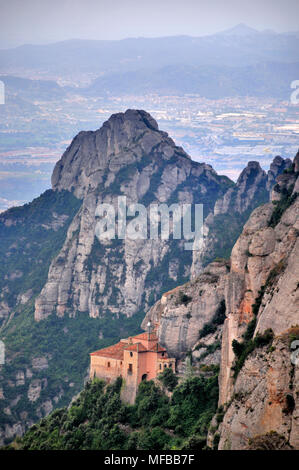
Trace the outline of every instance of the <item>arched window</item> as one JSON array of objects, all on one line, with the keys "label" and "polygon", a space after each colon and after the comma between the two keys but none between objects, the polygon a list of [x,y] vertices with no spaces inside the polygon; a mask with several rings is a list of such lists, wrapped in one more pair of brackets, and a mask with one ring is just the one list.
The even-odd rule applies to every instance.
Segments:
[{"label": "arched window", "polygon": [[133,352],[130,352],[130,357],[133,357]]}]

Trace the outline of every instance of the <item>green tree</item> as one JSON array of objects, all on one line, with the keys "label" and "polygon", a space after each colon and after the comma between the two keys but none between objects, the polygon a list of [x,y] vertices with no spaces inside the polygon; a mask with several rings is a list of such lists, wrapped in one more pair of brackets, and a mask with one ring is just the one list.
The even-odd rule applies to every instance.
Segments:
[{"label": "green tree", "polygon": [[158,379],[164,386],[167,390],[172,391],[174,390],[178,383],[178,379],[171,368],[165,368],[161,374],[159,374]]}]

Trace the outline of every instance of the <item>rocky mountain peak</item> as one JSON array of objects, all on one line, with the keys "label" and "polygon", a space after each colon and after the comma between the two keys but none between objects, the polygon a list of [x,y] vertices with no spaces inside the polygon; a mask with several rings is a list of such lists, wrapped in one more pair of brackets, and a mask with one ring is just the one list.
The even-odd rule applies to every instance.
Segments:
[{"label": "rocky mountain peak", "polygon": [[181,240],[141,239],[117,239],[102,244],[95,235],[97,223],[96,209],[103,203],[113,204],[117,213],[117,196],[125,196],[128,203],[137,202],[149,207],[153,203],[175,203],[204,204],[204,217],[212,212],[216,200],[222,196],[233,182],[219,175],[207,164],[192,161],[182,148],[177,146],[167,133],[159,130],[157,123],[147,112],[139,110],[129,110],[112,115],[99,130],[92,132],[82,132],[78,134],[55,167],[52,178],[54,192],[62,190],[71,190],[76,197],[82,199],[82,205],[73,221],[64,244],[57,258],[53,260],[48,273],[48,280],[35,303],[35,319],[40,320],[53,313],[61,316],[72,311],[88,312],[93,318],[104,314],[123,314],[130,316],[149,306],[166,284],[170,287],[189,277],[192,255],[191,250],[187,253]]},{"label": "rocky mountain peak", "polygon": [[256,178],[257,175],[260,175],[260,177],[264,177],[266,174],[257,161],[249,161],[247,165],[243,170],[239,176],[238,180],[237,181],[237,185],[240,186],[248,180],[248,178]]},{"label": "rocky mountain peak", "polygon": [[279,156],[276,156],[273,161],[270,165],[270,170],[269,168],[268,174],[267,189],[270,190],[274,183],[278,175],[283,174],[284,170],[290,167],[291,167],[292,163],[291,159],[287,158],[288,159],[284,159]]},{"label": "rocky mountain peak", "polygon": [[[80,198],[92,191],[102,183],[109,172],[116,174],[121,168],[141,161],[145,159],[154,161],[156,157],[166,161],[174,157],[191,159],[181,147],[177,147],[167,133],[159,130],[157,123],[150,114],[142,110],[129,109],[125,112],[114,114],[96,131],[82,131],[74,139],[54,168],[52,179],[52,186],[54,190],[66,189],[71,190]],[[110,175],[110,180],[113,181],[113,175]]]},{"label": "rocky mountain peak", "polygon": [[[289,159],[284,159],[279,156],[276,156],[270,166],[270,169],[267,174],[256,161],[250,161],[241,173],[235,185],[231,185],[222,197],[217,200],[215,204],[213,213],[208,216],[205,221],[204,234],[204,244],[203,248],[199,253],[195,252],[191,272],[194,279],[202,270],[208,258],[209,261],[220,255],[214,248],[219,249],[219,240],[221,237],[221,231],[224,221],[231,226],[232,232],[232,236],[236,238],[238,234],[237,227],[241,227],[246,221],[251,211],[260,204],[268,202],[270,197],[271,191],[276,182],[281,178],[285,177],[284,171],[292,166],[292,161]],[[226,252],[224,243],[222,245],[222,253]],[[273,192],[276,199],[281,195],[275,192]],[[287,178],[289,185],[291,179]]]},{"label": "rocky mountain peak", "polygon": [[294,159],[294,170],[295,172],[299,172],[299,151],[298,151]]},{"label": "rocky mountain peak", "polygon": [[140,129],[144,130],[144,127],[154,131],[159,131],[158,125],[154,118],[147,112],[143,110],[128,109],[127,111],[113,114],[110,117],[102,126],[108,126],[116,129],[125,125],[126,124],[131,127],[134,132],[138,131]]},{"label": "rocky mountain peak", "polygon": [[284,170],[279,172],[277,177],[275,180],[276,184],[273,187],[271,194],[271,201],[278,201],[285,197],[289,192],[289,195],[299,192],[299,180],[298,176],[299,174],[299,151],[293,161],[288,159],[288,165],[282,169]]},{"label": "rocky mountain peak", "polygon": [[[273,428],[286,445],[299,449],[299,424],[298,419],[299,377],[294,352],[299,335],[298,320],[299,290],[299,266],[297,261],[299,256],[299,174],[296,170],[299,158],[298,153],[292,165],[277,177],[276,192],[279,196],[274,202],[260,205],[253,210],[234,246],[229,260],[217,258],[189,282],[163,294],[162,298],[148,312],[142,325],[145,330],[149,320],[155,325],[160,343],[176,357],[178,370],[183,374],[192,358],[193,373],[201,374],[213,365],[220,364],[219,385],[219,406],[223,408],[225,418],[219,423],[219,413],[212,420],[207,444],[212,447],[217,436],[219,450],[236,450],[247,449],[249,444],[258,437],[273,442]],[[248,173],[255,171],[260,174],[259,164],[251,162]],[[232,226],[234,212],[230,209],[227,226]],[[276,157],[274,164],[283,167],[283,161]]]},{"label": "rocky mountain peak", "polygon": [[292,163],[291,159],[287,158],[288,159],[284,159],[280,156],[276,156],[270,165],[270,170],[268,171],[276,172],[283,167],[290,166]]},{"label": "rocky mountain peak", "polygon": [[239,176],[235,186],[228,189],[227,193],[220,199],[216,202],[214,210],[214,215],[228,213],[228,211],[233,209],[242,214],[250,205],[257,192],[260,187],[265,188],[267,176],[265,171],[260,166],[259,162],[254,161],[250,161]]}]

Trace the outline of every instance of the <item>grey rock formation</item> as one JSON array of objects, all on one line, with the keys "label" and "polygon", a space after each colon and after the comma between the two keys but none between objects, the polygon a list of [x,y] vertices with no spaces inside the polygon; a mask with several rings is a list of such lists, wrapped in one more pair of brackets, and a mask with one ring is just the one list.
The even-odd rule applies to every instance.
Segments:
[{"label": "grey rock formation", "polygon": [[[224,293],[226,277],[229,271],[229,266],[227,262],[223,261],[215,261],[208,266],[199,277],[193,280],[168,292],[164,293],[160,300],[149,310],[141,326],[145,329],[149,320],[156,329],[160,342],[172,356],[178,359],[184,359],[188,351],[193,351],[193,358],[201,363],[208,363],[200,360],[207,347],[215,343],[221,339],[222,326],[225,316],[225,310]],[[211,323],[216,314],[223,319],[215,323],[215,331],[207,332],[204,336],[200,337],[204,327]],[[215,364],[219,363],[219,356],[215,359],[209,358],[209,362]],[[208,356],[204,354],[205,359]]]},{"label": "grey rock formation", "polygon": [[[267,277],[287,254],[292,253],[295,259],[298,227],[294,220],[294,204],[283,215],[279,223],[269,224],[276,210],[272,202],[255,211],[233,249],[230,270],[225,259],[206,264],[218,255],[229,259],[231,249],[252,209],[267,199],[274,183],[273,175],[288,167],[288,163],[277,159],[271,170],[271,178],[255,163],[250,163],[236,184],[219,175],[208,165],[191,161],[187,154],[170,139],[146,112],[130,110],[113,116],[97,132],[82,132],[73,141],[55,168],[52,181],[54,191],[47,192],[36,202],[0,215],[0,229],[9,249],[0,258],[10,257],[10,269],[1,285],[0,304],[0,322],[11,327],[12,341],[7,347],[10,369],[14,371],[7,381],[1,370],[1,380],[4,385],[2,407],[11,413],[8,423],[0,430],[0,443],[25,430],[35,416],[43,416],[60,403],[61,398],[72,388],[73,378],[54,389],[52,382],[55,364],[48,346],[49,337],[45,334],[45,346],[36,355],[34,350],[21,367],[14,346],[14,332],[23,327],[25,315],[31,315],[31,303],[35,297],[35,320],[41,320],[53,314],[47,322],[64,325],[53,316],[76,316],[79,311],[93,317],[132,315],[148,310],[162,293],[166,293],[147,315],[158,324],[160,339],[181,362],[188,351],[199,365],[221,364],[221,403],[231,399],[235,391],[231,368],[234,361],[231,345],[233,339],[240,339],[252,317],[252,305]],[[174,202],[204,203],[205,243],[202,253],[193,259],[192,272],[194,277],[189,283],[192,253],[184,251],[183,240],[113,240],[100,243],[95,236],[96,208],[102,202],[112,203],[117,210],[117,195],[126,196],[128,204],[140,201],[147,207],[153,202],[170,204]],[[263,331],[270,323],[277,334],[295,320],[294,267],[289,256],[283,266],[284,278],[277,293],[265,292],[265,314],[258,316],[257,331]],[[297,156],[289,172],[281,174],[272,192],[272,200],[281,201],[288,194],[294,196],[299,184],[296,174],[299,165]],[[25,387],[26,401],[22,407],[12,405],[20,394],[21,387]],[[24,270],[33,261],[46,264],[44,271]],[[212,323],[224,307],[227,318],[224,323]],[[296,435],[296,411],[293,411],[290,435]],[[30,238],[32,224],[39,228],[42,219],[42,231],[35,230],[34,246]],[[27,412],[28,400],[36,415]],[[69,188],[81,201],[76,200],[71,193],[63,194]],[[47,258],[42,252],[45,245],[50,253]],[[279,320],[281,310],[287,310],[283,320]],[[22,267],[18,263],[18,253],[22,253]],[[27,330],[27,349],[31,337]],[[234,437],[234,447],[241,446]],[[217,346],[222,337],[222,350]],[[64,371],[60,365],[58,376]],[[237,435],[241,432],[236,423]],[[43,238],[48,236],[46,246]]]},{"label": "grey rock formation", "polygon": [[[204,237],[202,251],[194,251],[191,272],[192,278],[196,277],[202,270],[205,265],[217,256],[229,257],[233,245],[241,233],[243,227],[253,209],[262,204],[268,202],[270,194],[275,183],[277,177],[282,174],[285,170],[291,167],[292,163],[290,159],[284,159],[278,156],[276,156],[271,164],[268,173],[263,170],[258,162],[252,161],[248,163],[246,167],[241,173],[235,185],[232,185],[223,196],[216,201],[213,212],[206,218],[204,226]],[[226,231],[226,237],[221,236],[224,230]]]},{"label": "grey rock formation", "polygon": [[[165,160],[169,160],[176,155],[187,159],[191,158],[180,148],[175,146],[173,141],[165,132],[159,131],[156,121],[145,111],[128,110],[124,113],[113,114],[103,125],[100,129],[94,132],[80,132],[73,140],[71,144],[55,167],[52,176],[52,189],[64,189],[73,190],[76,196],[80,198],[95,190],[101,182],[106,182],[109,187],[117,172],[122,168],[133,163],[140,162],[145,156],[149,156],[153,151]],[[109,173],[105,178],[105,171]],[[148,164],[155,163],[149,160]]]},{"label": "grey rock formation", "polygon": [[[226,295],[232,297],[236,284],[239,295],[230,309],[227,301],[228,317],[225,322],[222,339],[222,354],[221,359],[219,404],[227,409],[220,431],[219,449],[243,449],[248,445],[249,439],[275,430],[285,438],[293,447],[298,448],[298,409],[299,405],[298,396],[295,392],[298,388],[298,367],[291,362],[290,338],[299,336],[299,293],[298,289],[299,273],[298,259],[299,253],[299,200],[294,195],[292,199],[286,194],[292,194],[296,172],[278,177],[279,192],[283,209],[278,217],[279,209],[272,202],[256,209],[251,216],[233,249],[231,259],[231,269],[232,283]],[[234,381],[232,367],[236,359],[232,347],[232,340],[243,341],[242,336],[248,323],[254,316],[252,308],[254,302],[258,308],[254,338],[258,334],[262,335],[266,330],[271,329],[275,338],[271,348],[265,348],[252,352]],[[287,396],[291,396],[292,409],[288,411]]]},{"label": "grey rock formation", "polygon": [[[295,448],[299,448],[298,400],[297,395],[299,381],[297,366],[293,372],[293,366],[290,360],[289,339],[287,333],[285,337],[281,336],[276,338],[273,342],[271,350],[266,347],[254,351],[247,360],[240,373],[234,387],[234,394],[232,402],[228,407],[223,422],[220,427],[220,437],[219,449],[230,450],[242,450],[248,447],[249,440],[257,436],[262,436],[273,430],[284,437],[287,442]],[[288,410],[287,395],[295,397],[295,410]]]},{"label": "grey rock formation", "polygon": [[[109,313],[130,316],[141,310],[147,310],[160,293],[187,280],[191,271],[193,278],[201,272],[205,265],[223,251],[230,252],[234,240],[234,236],[223,238],[223,228],[217,225],[217,214],[244,214],[244,220],[235,217],[235,237],[238,236],[249,209],[268,199],[267,176],[257,162],[250,162],[240,176],[236,186],[225,177],[218,176],[209,165],[193,162],[183,149],[175,145],[165,132],[160,131],[154,119],[144,111],[129,110],[114,115],[96,132],[80,132],[75,138],[55,167],[52,178],[53,189],[58,191],[65,189],[73,191],[76,196],[82,199],[82,206],[69,228],[66,240],[62,249],[51,265],[47,283],[35,303],[35,319],[40,320],[54,313],[60,316],[65,314],[74,315],[78,312],[87,312],[92,318]],[[203,203],[206,220],[205,231],[207,236],[202,252],[193,252],[185,252],[182,241],[154,240],[118,240],[99,243],[95,235],[96,218],[95,213],[99,203],[112,203],[117,213],[117,199],[118,195],[127,196],[127,203],[140,202],[147,207],[152,203]],[[276,159],[272,173],[279,172],[288,163]]]},{"label": "grey rock formation", "polygon": [[[149,319],[155,326],[160,340],[180,361],[190,349],[195,360],[201,357],[201,347],[206,348],[211,342],[208,334],[200,341],[200,334],[205,323],[209,325],[221,303],[225,301],[225,323],[217,326],[216,331],[217,339],[221,338],[221,352],[219,382],[219,405],[225,410],[224,421],[220,424],[214,418],[208,438],[208,445],[213,446],[214,434],[219,435],[219,449],[249,449],[250,440],[260,436],[262,440],[270,432],[274,430],[288,446],[299,449],[299,388],[298,357],[291,348],[292,341],[299,341],[299,200],[294,189],[299,181],[299,170],[295,171],[295,161],[289,170],[277,178],[277,186],[273,190],[280,198],[256,208],[251,215],[233,248],[229,265],[223,261],[214,262],[207,266],[200,276],[165,294],[148,312],[142,325],[145,330]],[[253,324],[252,341],[271,329],[273,336],[272,345],[255,347],[248,355],[238,374],[234,373],[236,358],[232,345],[234,340],[242,343],[249,324]],[[213,363],[218,364],[217,356],[212,355]]]},{"label": "grey rock formation", "polygon": [[276,180],[277,176],[279,176],[285,170],[291,167],[292,163],[293,162],[289,159],[284,159],[280,156],[276,156],[273,161],[270,165],[270,170],[269,168],[268,175],[267,188],[270,192]]},{"label": "grey rock formation", "polygon": [[191,252],[185,252],[182,240],[114,240],[100,243],[95,236],[96,208],[101,203],[112,203],[117,210],[117,199],[119,195],[126,196],[128,203],[139,202],[148,207],[151,202],[162,203],[204,203],[205,213],[209,214],[213,209],[216,199],[223,195],[227,187],[227,178],[218,176],[208,164],[192,162],[188,155],[170,139],[166,133],[159,130],[157,124],[149,114],[143,111],[129,110],[112,116],[97,132],[80,132],[55,167],[52,178],[53,190],[69,189],[82,200],[82,206],[69,228],[67,238],[61,251],[51,264],[46,285],[37,299],[35,306],[35,319],[40,320],[53,313],[61,316],[67,314],[74,315],[76,311],[85,312],[94,317],[107,313],[132,315],[142,309],[147,309],[152,298],[157,298],[161,290],[172,287],[189,278],[192,257]]}]

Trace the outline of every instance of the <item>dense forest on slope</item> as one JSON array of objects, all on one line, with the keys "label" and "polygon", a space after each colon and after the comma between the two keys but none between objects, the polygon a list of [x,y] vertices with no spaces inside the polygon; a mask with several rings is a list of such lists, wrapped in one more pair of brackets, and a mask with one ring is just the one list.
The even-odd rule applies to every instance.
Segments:
[{"label": "dense forest on slope", "polygon": [[[218,394],[218,377],[213,373],[208,377],[198,377],[189,375],[180,383],[174,387],[175,382],[171,377],[160,376],[160,384],[156,384],[152,381],[141,382],[134,406],[121,403],[120,396],[122,382],[121,378],[109,386],[97,379],[87,383],[79,396],[74,400],[69,408],[59,408],[30,428],[22,438],[17,438],[9,448],[14,448],[20,450],[82,450],[86,449],[119,450],[151,450],[204,448],[209,424],[217,408]],[[169,392],[174,386],[173,392]]]},{"label": "dense forest on slope", "polygon": [[6,361],[4,365],[0,365],[0,388],[2,399],[0,411],[0,418],[5,434],[0,433],[0,442],[8,443],[16,429],[18,433],[24,432],[26,428],[44,416],[55,406],[65,406],[82,388],[83,381],[86,376],[90,351],[107,346],[130,334],[136,334],[141,331],[139,325],[145,313],[141,312],[133,319],[129,319],[122,315],[117,318],[110,316],[104,316],[100,318],[90,318],[87,312],[72,312],[75,318],[50,316],[42,322],[35,322],[34,317],[34,305],[35,299],[46,281],[50,264],[61,248],[72,220],[81,205],[81,201],[68,191],[56,191],[48,190],[29,204],[11,209],[0,215],[0,339],[4,342]]},{"label": "dense forest on slope", "polygon": [[46,281],[51,260],[60,250],[64,242],[68,228],[81,203],[71,192],[67,191],[56,192],[52,190],[47,190],[40,196],[24,206],[14,207],[0,215],[0,236],[1,240],[0,251],[0,287],[1,291],[0,300],[0,327],[2,319],[4,323],[7,316],[4,311],[9,311],[16,308],[16,305],[22,306],[26,302],[22,300],[21,295],[25,294],[27,301],[38,294]]}]

